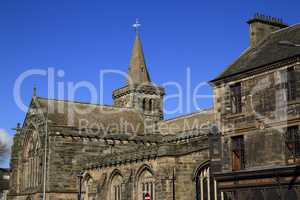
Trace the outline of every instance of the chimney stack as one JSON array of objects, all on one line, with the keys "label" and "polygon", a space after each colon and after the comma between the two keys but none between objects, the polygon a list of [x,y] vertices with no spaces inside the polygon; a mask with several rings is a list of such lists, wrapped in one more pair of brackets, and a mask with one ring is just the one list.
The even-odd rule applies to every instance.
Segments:
[{"label": "chimney stack", "polygon": [[250,28],[250,43],[251,47],[254,47],[261,41],[266,37],[273,32],[283,28],[285,28],[289,26],[285,23],[284,23],[282,19],[274,18],[276,17],[267,16],[260,14],[256,13],[255,16],[250,19],[247,23],[249,24]]}]

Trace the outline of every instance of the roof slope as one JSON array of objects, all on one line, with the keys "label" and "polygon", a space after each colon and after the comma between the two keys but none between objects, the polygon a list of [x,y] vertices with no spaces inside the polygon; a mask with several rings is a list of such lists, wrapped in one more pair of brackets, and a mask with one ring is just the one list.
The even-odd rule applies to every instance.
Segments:
[{"label": "roof slope", "polygon": [[57,126],[66,126],[70,127],[83,128],[100,129],[114,133],[128,133],[143,134],[144,128],[143,118],[141,114],[137,111],[133,109],[108,106],[96,104],[83,103],[79,102],[71,101],[59,100],[36,97],[36,100],[40,108],[46,113],[47,113],[47,117],[51,124]]},{"label": "roof slope", "polygon": [[300,55],[300,48],[288,46],[280,45],[279,42],[282,41],[289,41],[293,43],[300,44],[300,24],[296,24],[296,25],[276,31],[272,33],[261,42],[254,48],[249,48],[236,60],[221,73],[218,77],[211,81],[212,82],[246,71],[250,70],[280,61],[282,60]]},{"label": "roof slope", "polygon": [[199,111],[185,115],[179,116],[175,118],[166,120],[159,123],[159,127],[160,133],[164,135],[173,134],[183,133],[184,134],[190,131],[194,130],[198,130],[202,129],[202,128],[215,123],[215,114],[213,108],[211,108],[211,109]]}]

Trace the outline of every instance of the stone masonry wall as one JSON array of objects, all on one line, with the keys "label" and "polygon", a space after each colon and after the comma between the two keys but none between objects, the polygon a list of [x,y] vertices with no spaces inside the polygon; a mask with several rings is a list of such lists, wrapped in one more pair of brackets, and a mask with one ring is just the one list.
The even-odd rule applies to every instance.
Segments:
[{"label": "stone masonry wall", "polygon": [[196,184],[193,180],[193,171],[194,173],[200,164],[208,159],[208,151],[206,150],[201,152],[197,152],[177,157],[164,157],[123,165],[98,169],[90,170],[88,172],[91,176],[94,186],[96,194],[96,199],[106,200],[110,200],[109,195],[109,183],[113,172],[119,171],[124,178],[124,183],[125,185],[122,191],[122,200],[139,200],[141,195],[138,192],[137,185],[139,173],[142,171],[143,167],[148,166],[153,171],[155,179],[155,200],[173,200],[173,183],[172,185],[173,170],[175,167],[175,174],[176,178],[175,183],[175,191],[176,199],[187,200],[195,199],[196,194],[195,189]]},{"label": "stone masonry wall", "polygon": [[[232,80],[217,86],[214,89],[215,98],[214,99],[214,105],[217,122],[220,126],[223,135],[222,140],[223,149],[222,154],[223,164],[223,171],[231,170],[232,149],[231,138],[240,135],[244,135],[245,151],[245,167],[248,169],[264,166],[272,166],[285,165],[286,161],[285,156],[285,134],[287,126],[300,125],[300,107],[299,100],[287,102],[286,95],[287,88],[285,71],[289,67],[294,66],[298,70],[300,65],[294,64],[287,66],[244,78]],[[231,112],[231,108],[230,85],[241,82],[241,90],[242,112],[235,114]],[[300,88],[300,81],[296,79],[297,88]],[[299,94],[297,89],[297,94]]]}]

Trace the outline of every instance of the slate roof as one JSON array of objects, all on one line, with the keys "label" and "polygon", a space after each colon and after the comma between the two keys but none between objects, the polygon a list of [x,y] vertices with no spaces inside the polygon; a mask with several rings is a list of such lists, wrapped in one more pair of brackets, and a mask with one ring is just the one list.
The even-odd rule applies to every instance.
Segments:
[{"label": "slate roof", "polygon": [[[36,101],[39,106],[43,111],[49,113],[46,115],[52,126],[53,125],[80,128],[80,125],[87,122],[87,128],[97,128],[99,127],[112,132],[120,133],[125,131],[126,133],[143,134],[144,130],[144,123],[142,115],[136,110],[128,108],[121,108],[119,107],[94,104],[71,101],[51,99],[36,97]],[[126,123],[130,125],[122,127],[120,126]]]},{"label": "slate roof", "polygon": [[279,42],[282,41],[289,41],[296,44],[300,44],[300,23],[295,25],[281,29],[272,33],[268,36],[255,47],[253,48],[249,48],[243,53],[230,65],[221,73],[218,77],[211,81],[212,82],[226,78],[243,72],[248,71],[284,60],[290,58],[295,57],[300,55],[300,48],[296,47],[280,45]]},{"label": "slate roof", "polygon": [[196,112],[190,113],[186,115],[182,115],[175,118],[170,119],[162,121],[159,124],[160,133],[164,135],[170,134],[174,134],[191,131],[195,129],[199,130],[200,129],[210,124],[214,124],[215,122],[215,115],[214,110],[215,109],[211,108],[210,109],[198,111]]}]

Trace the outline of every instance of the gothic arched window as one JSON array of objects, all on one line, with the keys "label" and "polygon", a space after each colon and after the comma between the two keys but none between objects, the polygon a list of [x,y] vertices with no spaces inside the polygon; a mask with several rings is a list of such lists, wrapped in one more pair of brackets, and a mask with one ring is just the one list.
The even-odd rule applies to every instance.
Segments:
[{"label": "gothic arched window", "polygon": [[146,98],[143,98],[142,103],[142,107],[143,111],[145,111],[147,106],[146,105],[147,103]]},{"label": "gothic arched window", "polygon": [[154,101],[155,100],[151,99],[149,101],[149,110],[152,111],[154,110]]},{"label": "gothic arched window", "polygon": [[85,193],[84,196],[84,200],[91,200],[95,198],[95,192],[93,187],[94,185],[94,181],[90,174],[89,173],[85,173],[83,178],[84,182],[84,185],[83,183]]},{"label": "gothic arched window", "polygon": [[122,175],[118,172],[114,172],[114,175],[113,173],[110,185],[110,200],[121,200],[122,198],[122,185],[123,179]]},{"label": "gothic arched window", "polygon": [[25,190],[31,188],[32,188],[33,169],[33,165],[34,147],[34,138],[31,136],[34,135],[32,132],[27,132],[24,139],[23,156],[23,167],[22,171],[23,173],[22,189]]},{"label": "gothic arched window", "polygon": [[141,172],[138,177],[138,199],[145,199],[145,197],[146,195],[150,195],[151,200],[155,200],[155,179],[152,171],[146,167],[141,171]]},{"label": "gothic arched window", "polygon": [[215,181],[213,179],[210,174],[209,162],[204,162],[196,171],[194,174],[194,179],[196,183],[196,200],[214,200],[217,195],[217,191],[215,191],[216,185]]}]

